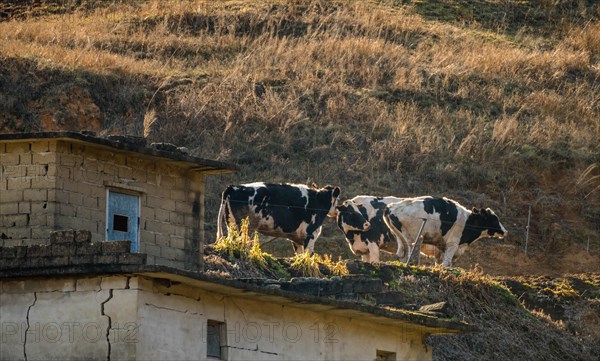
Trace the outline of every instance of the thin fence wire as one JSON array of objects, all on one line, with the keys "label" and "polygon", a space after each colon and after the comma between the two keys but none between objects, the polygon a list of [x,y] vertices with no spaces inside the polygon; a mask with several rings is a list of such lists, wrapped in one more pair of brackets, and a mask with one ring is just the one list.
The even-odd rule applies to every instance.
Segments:
[{"label": "thin fence wire", "polygon": [[[536,232],[535,229],[544,229],[544,224],[537,220],[532,216],[529,227],[529,232],[527,232],[527,217],[499,217],[500,221],[509,232],[510,242],[522,247],[524,247],[527,234],[529,234],[529,241],[528,248],[534,250],[545,250],[549,232]],[[233,200],[229,199],[230,202],[241,203],[256,206],[261,206],[284,209],[299,209],[316,212],[327,212],[329,209],[306,207],[288,204],[275,204],[266,202],[257,204],[250,204],[244,201]],[[421,221],[424,219],[440,222],[442,224],[454,224],[455,222],[439,220],[439,218],[431,217],[424,217],[408,216],[417,221]],[[575,242],[571,245],[578,246],[591,252],[596,252],[595,245],[590,246],[587,241],[580,244]],[[575,225],[579,224],[578,221],[563,219],[559,222]],[[205,222],[205,226],[216,228],[218,222]],[[466,226],[467,229],[486,229],[485,227],[471,226]],[[283,233],[291,235],[295,233]],[[221,202],[219,198],[219,206]],[[344,212],[351,213],[346,211],[341,211]],[[537,242],[530,242],[534,240]]]},{"label": "thin fence wire", "polygon": [[[552,223],[557,223],[562,226],[577,227],[581,221],[568,219],[549,220],[536,218],[535,211],[534,211],[531,219],[529,232],[530,242],[529,247],[534,251],[545,250],[547,243],[551,241],[552,233],[553,232],[550,228]],[[501,222],[509,232],[507,242],[513,244],[518,247],[523,248],[526,234],[527,216],[527,208],[525,208],[523,216],[499,216]],[[217,215],[221,200],[221,193],[216,191],[207,193],[206,200],[207,205],[206,210],[207,222],[205,222],[206,227],[211,230],[215,230],[217,226]],[[209,188],[217,190],[222,189],[227,185],[236,183],[238,178],[231,175],[220,175],[217,177],[213,177],[210,181],[211,185]],[[600,251],[600,244],[596,243],[593,237],[589,247],[591,253]],[[337,230],[337,226],[335,226],[335,231],[326,226],[321,234],[331,238]],[[581,242],[571,242],[572,245],[580,247],[584,249],[588,249],[587,238]],[[314,180],[323,179],[322,177],[308,177],[305,183],[310,183]],[[590,220],[585,214],[581,216],[582,221]],[[533,210],[537,204],[531,204]],[[288,207],[288,205],[276,205],[282,207]],[[323,223],[330,223],[330,220]]]}]

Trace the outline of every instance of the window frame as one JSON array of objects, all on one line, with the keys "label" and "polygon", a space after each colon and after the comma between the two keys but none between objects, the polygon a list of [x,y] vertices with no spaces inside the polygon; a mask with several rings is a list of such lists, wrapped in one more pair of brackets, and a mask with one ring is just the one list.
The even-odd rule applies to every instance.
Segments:
[{"label": "window frame", "polygon": [[142,204],[142,198],[144,193],[134,189],[122,188],[112,184],[105,184],[105,216],[104,239],[109,242],[109,227],[110,207],[110,193],[115,193],[137,197],[137,219],[131,219],[137,228],[137,240],[131,240],[132,248],[136,251],[129,251],[132,253],[140,253],[141,241]]},{"label": "window frame", "polygon": [[396,352],[388,351],[377,349],[376,350],[376,360],[381,361],[397,361],[397,356]]},{"label": "window frame", "polygon": [[[225,322],[217,321],[218,320],[207,319],[206,326],[206,355],[207,359],[214,360],[227,360],[227,354],[226,352],[227,348],[226,343]],[[219,355],[210,354],[210,350],[209,343],[211,339],[210,334],[217,336],[219,351]],[[215,333],[209,331],[209,328],[216,328],[217,332]]]}]

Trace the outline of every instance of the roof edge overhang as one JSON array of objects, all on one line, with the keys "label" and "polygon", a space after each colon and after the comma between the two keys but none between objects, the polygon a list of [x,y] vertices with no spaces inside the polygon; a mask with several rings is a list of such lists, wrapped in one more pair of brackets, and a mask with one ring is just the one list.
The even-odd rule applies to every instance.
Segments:
[{"label": "roof edge overhang", "polygon": [[19,269],[4,271],[0,276],[0,280],[31,278],[48,278],[84,275],[134,275],[156,279],[165,280],[235,297],[257,299],[261,301],[291,306],[319,312],[326,312],[343,317],[349,317],[377,323],[401,327],[409,327],[424,334],[434,335],[457,334],[476,332],[477,328],[464,322],[451,319],[444,319],[418,312],[394,309],[390,309],[348,301],[297,293],[273,287],[266,287],[241,281],[214,276],[208,274],[182,270],[165,266],[151,265],[82,265],[66,267]]},{"label": "roof edge overhang", "polygon": [[104,148],[128,152],[132,152],[165,160],[178,163],[195,172],[199,172],[209,174],[218,174],[233,173],[239,171],[238,166],[233,164],[191,156],[183,152],[174,152],[162,150],[127,142],[101,138],[85,133],[65,131],[59,132],[12,133],[0,134],[0,143],[5,142],[11,142],[48,139],[69,141],[77,143],[84,143],[96,145]]}]

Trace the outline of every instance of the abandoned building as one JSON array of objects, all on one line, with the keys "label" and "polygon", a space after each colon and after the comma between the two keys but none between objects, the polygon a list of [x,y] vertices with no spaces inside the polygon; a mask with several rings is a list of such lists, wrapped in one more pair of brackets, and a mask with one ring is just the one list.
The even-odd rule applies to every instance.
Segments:
[{"label": "abandoned building", "polygon": [[230,173],[238,170],[234,165],[193,157],[171,145],[159,144],[147,146],[144,138],[114,136],[104,139],[88,134],[68,132],[47,132],[49,133],[0,134],[0,245],[23,245],[47,243],[50,231],[62,229],[79,229],[91,231],[92,241],[111,240],[131,240],[131,253],[146,253],[148,263],[198,271],[201,262],[200,249],[204,241],[204,217],[205,177],[210,174]]},{"label": "abandoned building", "polygon": [[432,349],[425,341],[428,336],[472,332],[472,327],[460,321],[358,301],[364,298],[378,300],[385,295],[380,279],[351,276],[326,279],[265,280],[261,279],[230,279],[203,272],[204,179],[207,175],[236,171],[233,165],[193,157],[173,146],[163,145],[146,146],[143,139],[121,138],[101,139],[89,133],[0,134],[0,360],[54,359],[143,360],[424,360],[432,359]]}]

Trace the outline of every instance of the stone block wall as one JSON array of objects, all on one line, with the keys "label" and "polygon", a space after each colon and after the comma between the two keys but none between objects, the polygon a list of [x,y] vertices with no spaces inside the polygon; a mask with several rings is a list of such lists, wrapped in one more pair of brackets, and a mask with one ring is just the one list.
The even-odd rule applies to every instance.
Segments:
[{"label": "stone block wall", "polygon": [[50,141],[43,140],[41,141],[0,143],[0,245],[13,246],[47,242],[50,230],[54,229],[56,205],[55,198],[57,161],[56,142],[51,146]]},{"label": "stone block wall", "polygon": [[141,253],[135,254],[130,254],[130,241],[115,241],[91,242],[91,235],[90,231],[67,230],[51,232],[48,244],[40,244],[0,247],[0,271],[19,270],[24,270],[33,268],[102,265],[143,265],[146,261],[146,255]]},{"label": "stone block wall", "polygon": [[124,191],[139,195],[141,200],[140,221],[140,252],[148,254],[148,263],[193,270],[198,269],[200,261],[199,252],[200,243],[204,238],[204,174],[190,170],[194,166],[174,162],[169,160],[95,144],[66,139],[40,139],[0,143],[0,246],[15,246],[47,243],[50,231],[61,229],[81,229],[90,231],[94,242],[104,240],[106,236],[106,216],[107,190]]}]

